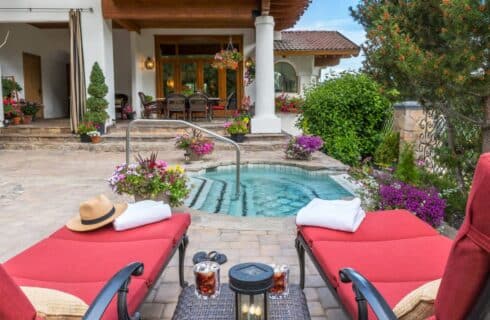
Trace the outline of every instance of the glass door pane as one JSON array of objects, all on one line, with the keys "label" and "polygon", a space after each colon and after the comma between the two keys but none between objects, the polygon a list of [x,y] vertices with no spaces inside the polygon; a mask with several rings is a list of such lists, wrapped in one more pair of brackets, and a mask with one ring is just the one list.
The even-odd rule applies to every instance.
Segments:
[{"label": "glass door pane", "polygon": [[181,78],[181,93],[185,95],[190,95],[194,93],[197,89],[197,62],[182,62],[180,66]]},{"label": "glass door pane", "polygon": [[163,94],[165,97],[169,95],[170,94],[175,92],[175,85],[174,68],[174,64],[172,63],[165,63],[162,65],[162,69],[163,77],[162,75],[163,87]]},{"label": "glass door pane", "polygon": [[202,89],[204,94],[208,95],[210,97],[219,97],[219,94],[218,89],[219,91],[218,82],[218,70],[212,67],[210,62],[204,62],[203,65],[203,87]]},{"label": "glass door pane", "polygon": [[237,97],[237,70],[226,69],[226,91],[227,99],[232,94],[236,95],[235,96],[235,100]]}]

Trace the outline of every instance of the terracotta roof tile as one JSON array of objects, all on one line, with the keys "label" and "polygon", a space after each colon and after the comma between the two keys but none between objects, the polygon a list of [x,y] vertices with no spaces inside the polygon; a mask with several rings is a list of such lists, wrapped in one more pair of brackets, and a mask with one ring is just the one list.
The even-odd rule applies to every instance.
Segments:
[{"label": "terracotta roof tile", "polygon": [[278,40],[274,41],[274,49],[277,51],[321,51],[334,50],[343,51],[348,50],[359,51],[360,47],[337,31],[282,31],[282,40]]}]

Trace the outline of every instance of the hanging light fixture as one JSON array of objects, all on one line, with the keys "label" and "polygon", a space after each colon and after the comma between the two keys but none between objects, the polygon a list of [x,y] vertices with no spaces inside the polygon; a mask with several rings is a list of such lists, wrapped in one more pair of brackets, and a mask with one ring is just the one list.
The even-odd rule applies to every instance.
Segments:
[{"label": "hanging light fixture", "polygon": [[155,62],[153,58],[149,57],[147,57],[144,63],[145,67],[147,70],[151,70],[154,69],[155,65]]}]

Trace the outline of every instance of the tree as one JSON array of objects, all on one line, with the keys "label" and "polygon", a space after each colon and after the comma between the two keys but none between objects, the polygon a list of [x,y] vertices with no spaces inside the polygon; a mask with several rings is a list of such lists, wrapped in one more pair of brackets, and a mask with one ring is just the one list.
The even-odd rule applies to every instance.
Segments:
[{"label": "tree", "polygon": [[90,83],[87,91],[88,91],[89,96],[86,103],[87,107],[87,111],[84,116],[85,121],[89,121],[98,124],[104,124],[109,117],[109,116],[106,110],[108,105],[108,101],[105,98],[108,92],[108,88],[105,82],[105,78],[101,69],[96,61],[93,66],[90,76]]},{"label": "tree", "polygon": [[[465,135],[477,128],[480,149],[483,134],[483,151],[490,151],[490,62],[490,19],[489,6],[484,1],[472,0],[401,0],[394,1],[364,0],[355,9],[351,8],[351,15],[363,25],[367,33],[367,40],[363,48],[366,55],[365,70],[388,89],[397,89],[403,97],[418,100],[426,109],[444,117],[446,125],[444,140],[452,163],[447,163],[449,168],[454,174],[461,190],[467,189],[469,183],[467,176],[473,174],[466,166]],[[470,144],[474,148],[474,140]]]}]

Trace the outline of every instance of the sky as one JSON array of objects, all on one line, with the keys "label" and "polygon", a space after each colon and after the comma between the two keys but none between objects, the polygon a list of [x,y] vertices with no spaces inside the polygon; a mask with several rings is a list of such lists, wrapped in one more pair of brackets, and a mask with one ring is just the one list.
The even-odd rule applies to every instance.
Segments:
[{"label": "sky", "polygon": [[[361,25],[357,24],[350,15],[349,6],[356,6],[361,0],[313,0],[306,12],[293,29],[296,30],[325,30],[338,31],[355,43],[359,45],[365,41],[365,32]],[[341,59],[341,64],[331,68],[337,72],[347,70],[356,70],[360,68],[362,64],[363,58],[361,53],[358,57],[345,59]]]}]

